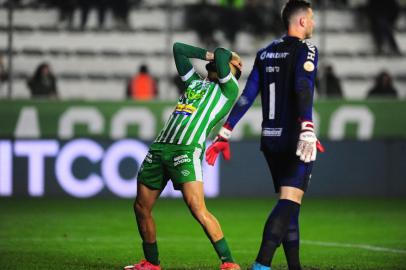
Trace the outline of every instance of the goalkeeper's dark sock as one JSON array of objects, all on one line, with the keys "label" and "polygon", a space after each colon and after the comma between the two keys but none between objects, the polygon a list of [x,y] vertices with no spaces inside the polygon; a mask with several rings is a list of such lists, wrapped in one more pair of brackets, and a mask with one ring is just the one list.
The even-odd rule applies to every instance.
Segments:
[{"label": "goalkeeper's dark sock", "polygon": [[157,244],[157,242],[151,243],[149,243],[143,242],[142,246],[143,248],[145,259],[149,262],[155,265],[159,265],[160,264],[158,256],[159,256]]},{"label": "goalkeeper's dark sock", "polygon": [[299,231],[299,208],[296,214],[292,216],[288,229],[288,231],[282,241],[283,246],[288,265],[288,270],[302,270],[300,262],[299,253],[300,236]]},{"label": "goalkeeper's dark sock", "polygon": [[227,262],[234,262],[233,258],[232,257],[231,252],[226,241],[224,237],[223,238],[213,243],[212,243],[215,250],[222,263]]},{"label": "goalkeeper's dark sock", "polygon": [[261,245],[257,257],[255,261],[265,266],[270,266],[276,249],[280,246],[281,242],[287,231],[291,218],[298,210],[300,206],[298,203],[288,200],[280,199],[272,211],[265,224],[263,234]]}]

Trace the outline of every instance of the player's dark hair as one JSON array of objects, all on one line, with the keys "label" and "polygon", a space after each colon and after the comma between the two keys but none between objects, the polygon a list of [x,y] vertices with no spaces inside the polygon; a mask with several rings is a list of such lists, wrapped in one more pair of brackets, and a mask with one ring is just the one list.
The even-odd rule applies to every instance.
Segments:
[{"label": "player's dark hair", "polygon": [[206,67],[206,70],[210,72],[217,72],[215,62],[211,61],[212,62],[208,62],[205,67]]},{"label": "player's dark hair", "polygon": [[308,2],[304,0],[289,0],[284,6],[282,9],[281,15],[283,23],[286,29],[288,30],[291,17],[296,13],[301,10],[306,10],[310,8],[311,8],[311,4]]},{"label": "player's dark hair", "polygon": [[234,76],[238,81],[241,76],[241,70],[237,68],[236,69],[236,72],[235,72]]},{"label": "player's dark hair", "polygon": [[[207,63],[205,67],[208,72],[217,72],[217,71],[216,67],[215,62],[211,61],[212,62]],[[241,76],[241,70],[237,68],[236,67],[236,71],[235,74],[233,74],[236,79],[238,80]]]}]

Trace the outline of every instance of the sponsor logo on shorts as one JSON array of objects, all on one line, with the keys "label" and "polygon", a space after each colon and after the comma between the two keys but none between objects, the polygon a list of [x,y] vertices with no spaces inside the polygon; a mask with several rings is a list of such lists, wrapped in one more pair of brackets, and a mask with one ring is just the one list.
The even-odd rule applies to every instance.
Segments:
[{"label": "sponsor logo on shorts", "polygon": [[187,176],[190,175],[190,171],[186,170],[182,170],[181,173],[183,176]]},{"label": "sponsor logo on shorts", "polygon": [[191,162],[191,159],[187,156],[189,155],[185,154],[183,155],[179,155],[181,156],[174,157],[174,166],[176,166],[184,163]]},{"label": "sponsor logo on shorts", "polygon": [[262,136],[267,137],[280,137],[282,134],[283,128],[263,128],[262,132]]}]

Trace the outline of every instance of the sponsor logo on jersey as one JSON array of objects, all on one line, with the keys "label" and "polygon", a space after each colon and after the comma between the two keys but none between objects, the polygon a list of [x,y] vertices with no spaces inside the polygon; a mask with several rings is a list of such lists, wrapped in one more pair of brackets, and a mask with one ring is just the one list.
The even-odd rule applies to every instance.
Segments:
[{"label": "sponsor logo on jersey", "polygon": [[179,165],[187,162],[191,162],[191,160],[188,156],[187,154],[185,154],[178,156],[174,157],[173,162],[174,160],[174,166],[178,166]]},{"label": "sponsor logo on jersey", "polygon": [[267,137],[280,137],[282,134],[283,128],[263,128],[262,132],[262,136]]},{"label": "sponsor logo on jersey", "polygon": [[276,73],[274,72],[278,73],[280,71],[280,67],[278,66],[267,66],[266,68],[266,72],[271,73]]},{"label": "sponsor logo on jersey", "polygon": [[186,170],[182,170],[181,173],[183,176],[187,176],[190,175],[190,171]]},{"label": "sponsor logo on jersey", "polygon": [[196,110],[196,108],[189,104],[178,104],[175,109],[174,113],[177,114],[189,115],[193,114]]},{"label": "sponsor logo on jersey", "polygon": [[260,59],[263,60],[266,58],[271,59],[282,59],[286,58],[289,54],[289,52],[269,52],[265,51],[260,55]]}]

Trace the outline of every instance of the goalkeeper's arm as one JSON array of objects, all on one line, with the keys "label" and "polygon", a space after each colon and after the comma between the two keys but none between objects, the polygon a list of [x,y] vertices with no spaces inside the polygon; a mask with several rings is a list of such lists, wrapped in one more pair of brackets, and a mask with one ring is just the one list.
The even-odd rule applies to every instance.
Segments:
[{"label": "goalkeeper's arm", "polygon": [[233,128],[246,112],[250,108],[259,92],[259,75],[258,71],[254,65],[254,67],[247,81],[245,88],[241,96],[238,101],[234,106],[226,122],[220,130],[213,143],[206,151],[206,160],[210,165],[214,165],[219,153],[222,153],[225,159],[229,160],[231,157],[229,142]]}]

